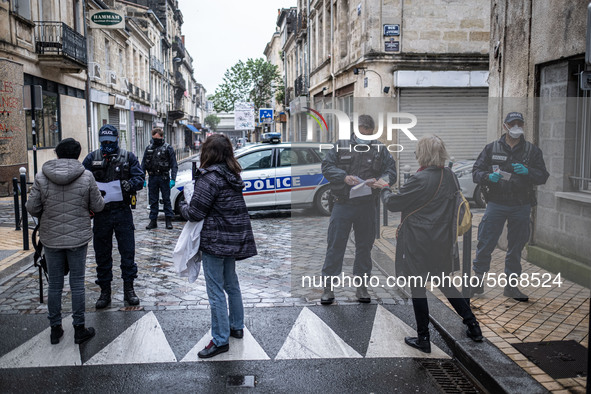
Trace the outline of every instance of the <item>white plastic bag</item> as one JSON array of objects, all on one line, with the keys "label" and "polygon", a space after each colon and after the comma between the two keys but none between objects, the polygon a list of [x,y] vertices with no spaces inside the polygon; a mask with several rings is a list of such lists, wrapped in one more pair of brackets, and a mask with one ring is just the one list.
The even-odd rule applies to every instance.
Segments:
[{"label": "white plastic bag", "polygon": [[[185,225],[177,241],[173,254],[173,262],[175,267],[175,271],[182,277],[187,277],[190,283],[194,282],[198,276],[201,265],[201,254],[199,251],[200,239],[200,235],[203,225],[203,221],[195,222],[188,221]],[[190,203],[194,188],[194,182],[184,187],[183,191],[186,201]]]}]

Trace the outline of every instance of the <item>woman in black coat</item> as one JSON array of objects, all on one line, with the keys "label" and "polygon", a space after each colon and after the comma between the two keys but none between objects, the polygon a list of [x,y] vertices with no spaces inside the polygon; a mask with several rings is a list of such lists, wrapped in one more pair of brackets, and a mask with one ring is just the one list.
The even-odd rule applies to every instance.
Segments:
[{"label": "woman in black coat", "polygon": [[[455,240],[453,234],[452,220],[457,187],[453,172],[445,166],[448,155],[443,141],[437,136],[423,137],[417,144],[416,157],[421,167],[401,188],[398,193],[393,193],[383,181],[377,182],[374,187],[383,187],[381,195],[385,207],[392,212],[402,211],[402,223],[397,236],[396,271],[398,275],[421,277],[423,283],[410,283],[414,311],[417,324],[417,337],[405,337],[405,343],[427,353],[431,351],[429,331],[429,313],[426,295],[425,281],[428,276],[443,276],[453,271],[453,251]],[[446,282],[439,287],[467,326],[467,335],[475,341],[482,341],[482,333],[468,302],[455,287]]]},{"label": "woman in black coat", "polygon": [[[209,358],[229,350],[229,337],[243,338],[244,314],[240,288],[235,269],[235,262],[256,255],[257,251],[248,213],[242,192],[244,184],[240,176],[241,168],[234,156],[231,142],[225,135],[215,134],[207,138],[201,149],[201,165],[195,181],[194,193],[188,206],[185,202],[180,206],[183,218],[192,221],[203,221],[199,249],[202,253],[202,262],[209,302],[211,307],[212,341],[197,355],[201,358]],[[226,293],[228,297],[228,306],[226,302]]]}]

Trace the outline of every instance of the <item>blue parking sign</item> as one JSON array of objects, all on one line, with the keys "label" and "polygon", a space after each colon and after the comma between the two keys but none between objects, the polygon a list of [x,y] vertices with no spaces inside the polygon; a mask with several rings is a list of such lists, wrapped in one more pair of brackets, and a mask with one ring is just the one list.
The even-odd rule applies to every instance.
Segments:
[{"label": "blue parking sign", "polygon": [[273,121],[273,109],[269,108],[260,108],[259,111],[259,122],[262,123],[272,123]]}]

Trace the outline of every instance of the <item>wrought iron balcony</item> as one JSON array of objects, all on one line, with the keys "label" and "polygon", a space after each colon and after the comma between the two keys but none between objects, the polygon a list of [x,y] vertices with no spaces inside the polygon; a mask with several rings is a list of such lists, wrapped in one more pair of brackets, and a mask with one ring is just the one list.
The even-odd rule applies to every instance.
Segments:
[{"label": "wrought iron balcony", "polygon": [[154,56],[151,56],[150,61],[150,63],[151,69],[157,72],[162,75],[164,74],[164,64]]},{"label": "wrought iron balcony", "polygon": [[300,96],[304,96],[307,95],[307,84],[306,77],[303,75],[299,75],[294,82],[294,92],[296,97]]},{"label": "wrought iron balcony", "polygon": [[61,69],[66,72],[78,72],[87,66],[87,42],[85,37],[75,31],[66,24],[62,22],[57,22],[37,21],[35,28],[35,49],[40,61],[47,64]]}]

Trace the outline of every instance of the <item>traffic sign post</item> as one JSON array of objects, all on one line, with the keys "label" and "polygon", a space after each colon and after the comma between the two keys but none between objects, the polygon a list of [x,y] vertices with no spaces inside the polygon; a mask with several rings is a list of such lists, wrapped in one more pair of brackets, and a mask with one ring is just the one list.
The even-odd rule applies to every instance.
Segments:
[{"label": "traffic sign post", "polygon": [[273,122],[274,112],[273,114],[273,109],[269,108],[260,108],[259,111],[259,122],[262,123],[271,123]]}]

